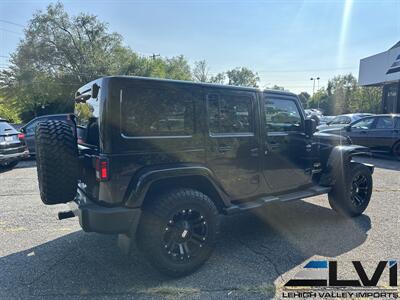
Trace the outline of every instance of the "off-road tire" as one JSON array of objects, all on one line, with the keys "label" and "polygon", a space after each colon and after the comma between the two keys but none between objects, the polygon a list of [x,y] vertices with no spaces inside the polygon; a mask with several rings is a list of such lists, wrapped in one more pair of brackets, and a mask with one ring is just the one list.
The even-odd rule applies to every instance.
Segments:
[{"label": "off-road tire", "polygon": [[[151,264],[162,273],[171,277],[180,277],[193,272],[199,268],[210,256],[215,246],[219,230],[219,217],[217,208],[209,197],[202,193],[196,190],[185,188],[181,188],[164,192],[153,199],[149,199],[151,202],[144,206],[137,234],[137,243],[138,247],[143,253]],[[207,226],[207,233],[204,237],[204,242],[196,244],[189,242],[185,246],[191,245],[197,252],[192,257],[188,258],[181,254],[175,257],[171,254],[172,249],[166,249],[167,243],[165,240],[167,233],[167,227],[171,230],[170,234],[173,234],[174,227],[169,227],[172,219],[176,222],[177,215],[184,212],[187,214],[194,214],[198,212]],[[178,227],[178,224],[171,225]],[[180,234],[176,235],[181,238]]]},{"label": "off-road tire", "polygon": [[[371,172],[369,168],[359,163],[351,163],[348,169],[348,173],[343,175],[340,171],[336,176],[336,181],[331,191],[329,192],[328,196],[330,207],[340,214],[347,217],[354,217],[362,214],[368,206],[372,194],[373,182]],[[354,182],[359,178],[362,178],[363,182],[365,181],[365,186],[355,188]],[[358,191],[364,195],[362,202],[357,202],[354,194]]]},{"label": "off-road tire", "polygon": [[37,171],[41,198],[44,204],[50,205],[54,204],[65,203],[73,200],[76,194],[78,177],[78,154],[76,137],[74,135],[71,126],[64,122],[51,120],[52,121],[42,122],[37,125],[35,134],[36,146],[36,153]]}]

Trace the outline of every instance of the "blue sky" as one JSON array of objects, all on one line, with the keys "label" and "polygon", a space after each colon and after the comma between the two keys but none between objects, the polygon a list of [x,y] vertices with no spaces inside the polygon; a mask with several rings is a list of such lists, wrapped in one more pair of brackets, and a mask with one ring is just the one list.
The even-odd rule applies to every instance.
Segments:
[{"label": "blue sky", "polygon": [[[125,44],[144,56],[156,53],[165,56],[185,55],[191,63],[197,60],[205,59],[210,67],[210,73],[214,74],[238,66],[246,66],[259,73],[262,88],[276,84],[295,92],[307,91],[312,93],[312,84],[310,77],[320,76],[320,87],[326,85],[326,81],[336,75],[351,72],[357,76],[360,59],[386,50],[400,40],[400,0],[350,1],[284,1],[193,1],[130,1],[72,0],[63,2],[67,11],[72,14],[83,12],[95,14],[102,20],[108,22],[110,30],[118,32],[123,36]],[[7,56],[14,51],[23,34],[23,27],[3,22],[7,21],[22,25],[26,25],[34,12],[45,8],[51,1],[15,1],[0,0],[0,67],[7,66]]]}]

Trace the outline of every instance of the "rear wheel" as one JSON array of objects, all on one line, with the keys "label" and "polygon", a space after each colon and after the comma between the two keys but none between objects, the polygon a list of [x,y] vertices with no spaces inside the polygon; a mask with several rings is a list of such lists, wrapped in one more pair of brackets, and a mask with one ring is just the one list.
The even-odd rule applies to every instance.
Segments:
[{"label": "rear wheel", "polygon": [[393,147],[392,149],[392,153],[397,160],[400,160],[400,141],[398,141]]},{"label": "rear wheel", "polygon": [[155,198],[149,205],[145,206],[138,232],[137,238],[138,246],[143,252],[153,266],[161,272],[169,276],[177,277],[186,275],[193,272],[201,266],[210,256],[214,248],[218,233],[219,227],[219,219],[218,212],[214,204],[209,197],[198,191],[190,189],[176,189],[168,192]]},{"label": "rear wheel", "polygon": [[48,204],[52,204],[65,203],[73,200],[76,194],[78,175],[78,156],[77,143],[71,126],[64,122],[51,120],[53,121],[42,122],[37,125],[35,138],[36,142],[36,153],[37,169],[40,193],[43,203]]},{"label": "rear wheel", "polygon": [[356,163],[351,163],[348,174],[343,174],[338,176],[343,178],[337,178],[336,182],[328,196],[330,205],[334,210],[343,215],[351,217],[357,216],[363,213],[368,206],[371,197],[373,184],[371,172],[367,167],[362,164]]}]

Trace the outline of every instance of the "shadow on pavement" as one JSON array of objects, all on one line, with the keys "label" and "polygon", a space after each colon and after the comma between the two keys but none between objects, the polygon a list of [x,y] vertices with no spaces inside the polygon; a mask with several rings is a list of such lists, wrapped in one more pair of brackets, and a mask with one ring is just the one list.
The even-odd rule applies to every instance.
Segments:
[{"label": "shadow on pavement", "polygon": [[26,159],[21,161],[14,167],[13,168],[3,167],[0,168],[0,174],[3,173],[11,171],[14,169],[27,168],[37,167],[36,166],[36,161],[31,159]]},{"label": "shadow on pavement", "polygon": [[220,241],[211,259],[197,272],[182,279],[169,279],[162,276],[149,266],[142,256],[135,250],[131,257],[124,256],[116,246],[116,237],[76,231],[32,248],[0,258],[0,298],[13,296],[18,297],[34,296],[43,297],[81,296],[146,297],[150,296],[158,298],[159,294],[151,294],[152,289],[161,286],[197,289],[205,298],[219,298],[232,290],[238,295],[247,294],[260,297],[260,293],[267,293],[271,298],[275,292],[275,279],[314,256],[336,257],[357,247],[365,241],[371,225],[370,218],[364,215],[354,219],[347,219],[340,217],[330,209],[302,201],[286,204],[272,205],[256,212],[223,218]]}]

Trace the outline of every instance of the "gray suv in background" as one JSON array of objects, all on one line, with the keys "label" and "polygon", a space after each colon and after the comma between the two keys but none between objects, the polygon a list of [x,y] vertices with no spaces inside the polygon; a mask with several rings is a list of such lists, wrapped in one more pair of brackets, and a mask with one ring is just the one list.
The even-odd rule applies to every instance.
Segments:
[{"label": "gray suv in background", "polygon": [[23,135],[19,132],[11,125],[4,119],[0,119],[0,168],[11,168],[17,165],[20,160],[28,156],[28,152],[23,139]]}]

